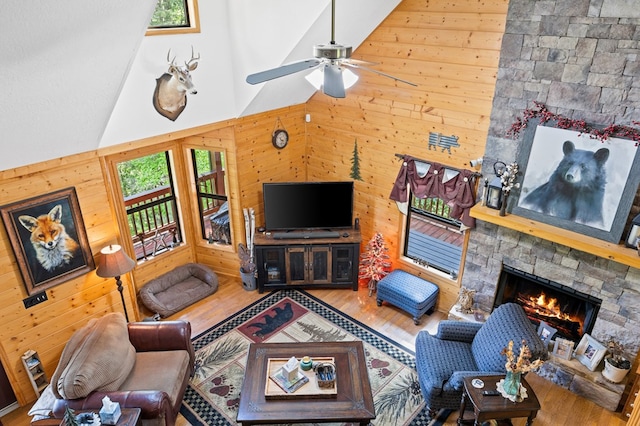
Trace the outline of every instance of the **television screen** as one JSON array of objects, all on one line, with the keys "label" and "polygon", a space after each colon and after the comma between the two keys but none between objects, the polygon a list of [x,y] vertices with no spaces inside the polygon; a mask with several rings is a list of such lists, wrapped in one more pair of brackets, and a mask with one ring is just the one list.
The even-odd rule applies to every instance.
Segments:
[{"label": "television screen", "polygon": [[353,182],[299,182],[277,183],[263,183],[264,212],[265,216],[265,228],[270,231],[275,230],[291,230],[348,228],[352,227],[353,203]]}]

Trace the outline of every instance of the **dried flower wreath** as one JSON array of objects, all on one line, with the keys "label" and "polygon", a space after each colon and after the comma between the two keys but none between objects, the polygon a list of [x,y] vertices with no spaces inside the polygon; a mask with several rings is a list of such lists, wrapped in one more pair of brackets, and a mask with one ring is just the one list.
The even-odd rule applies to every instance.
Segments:
[{"label": "dried flower wreath", "polygon": [[[550,121],[556,121],[555,127],[563,129],[578,131],[582,134],[589,134],[591,138],[604,141],[611,137],[629,139],[634,141],[637,147],[640,142],[640,130],[632,127],[614,124],[600,128],[590,126],[583,120],[575,120],[550,112],[543,103],[538,102],[534,102],[536,108],[523,110],[523,118],[518,117],[511,127],[506,133],[506,136],[515,139],[527,126],[530,119],[535,118],[539,118],[541,123],[546,123]],[[635,125],[640,125],[640,121],[631,121]]]}]

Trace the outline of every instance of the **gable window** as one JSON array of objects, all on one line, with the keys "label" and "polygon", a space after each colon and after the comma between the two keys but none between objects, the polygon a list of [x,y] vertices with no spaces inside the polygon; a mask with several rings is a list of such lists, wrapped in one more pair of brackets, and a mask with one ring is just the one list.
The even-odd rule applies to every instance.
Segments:
[{"label": "gable window", "polygon": [[178,211],[170,160],[170,151],[161,152],[118,163],[116,165],[120,182],[130,235],[131,235],[137,260],[146,259],[150,256],[160,255],[167,252],[182,240],[180,231]]},{"label": "gable window", "polygon": [[147,31],[146,35],[174,34],[199,32],[199,21],[197,0],[158,0],[156,7]]},{"label": "gable window", "polygon": [[232,244],[228,200],[226,186],[226,164],[224,152],[195,149],[191,149],[191,155],[195,181],[202,235],[209,243],[216,243],[228,245]]}]

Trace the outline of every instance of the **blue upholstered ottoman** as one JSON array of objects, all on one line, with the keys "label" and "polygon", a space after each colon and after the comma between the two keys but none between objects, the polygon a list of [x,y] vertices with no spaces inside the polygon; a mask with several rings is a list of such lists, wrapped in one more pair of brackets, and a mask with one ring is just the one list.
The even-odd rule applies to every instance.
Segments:
[{"label": "blue upholstered ottoman", "polygon": [[401,270],[394,270],[377,283],[377,305],[381,307],[383,300],[413,315],[414,324],[418,325],[420,321],[420,317],[428,311],[433,309],[435,305],[439,291],[439,289],[435,284]]}]

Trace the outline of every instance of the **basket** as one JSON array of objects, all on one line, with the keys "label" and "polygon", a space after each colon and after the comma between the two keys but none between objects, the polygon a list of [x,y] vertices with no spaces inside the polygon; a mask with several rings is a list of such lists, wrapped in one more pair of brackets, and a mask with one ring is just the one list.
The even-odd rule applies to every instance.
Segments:
[{"label": "basket", "polygon": [[316,365],[314,367],[317,383],[319,388],[325,389],[329,389],[335,387],[336,381],[336,374],[335,365],[331,363],[325,362],[323,363],[319,363]]}]

